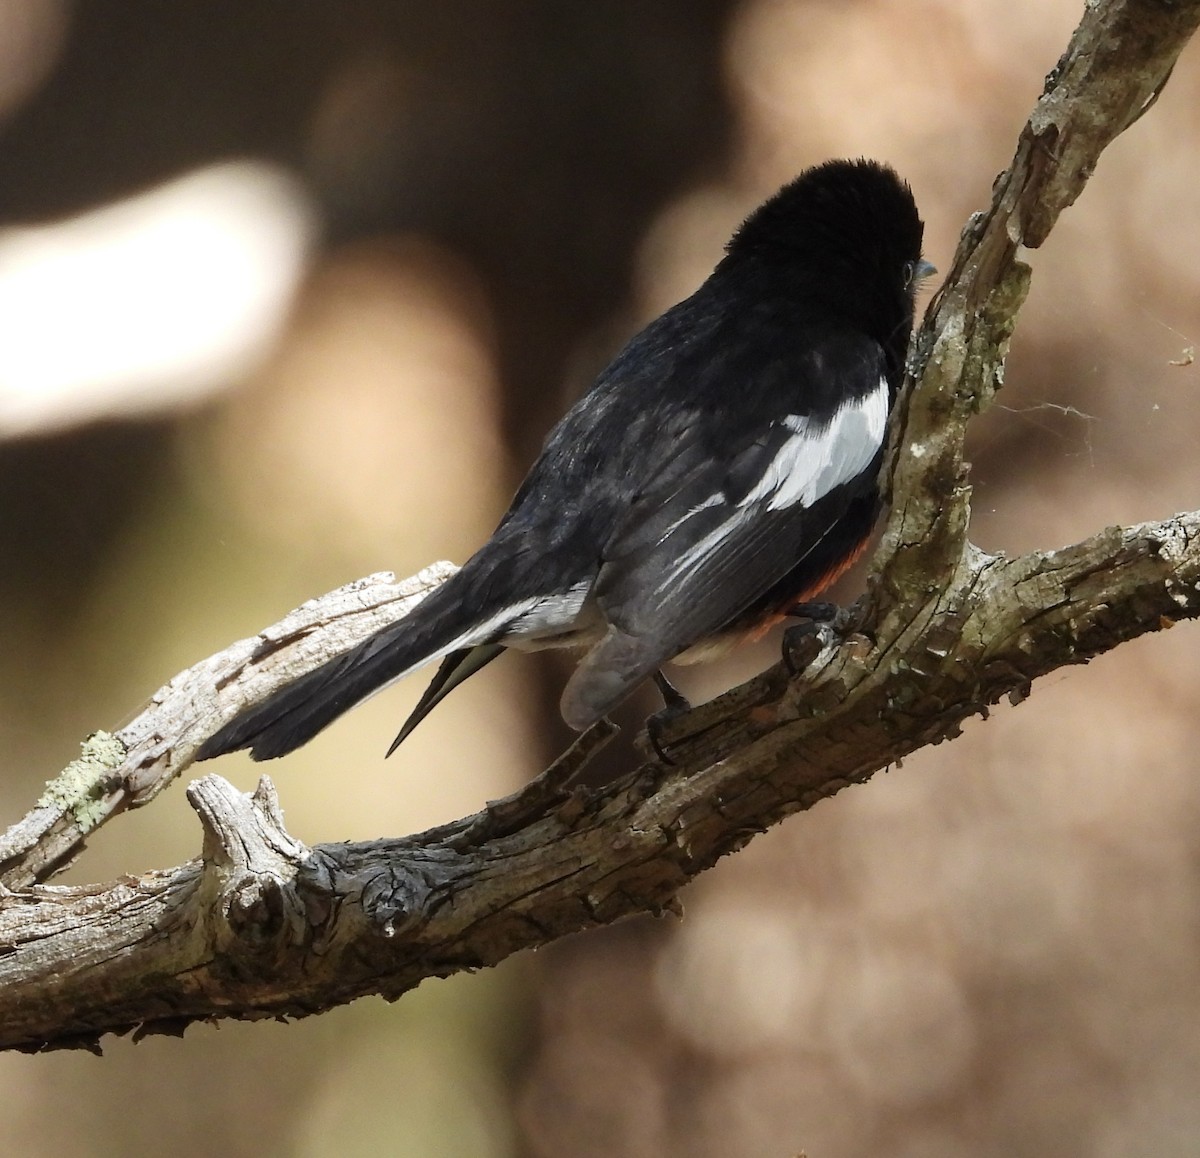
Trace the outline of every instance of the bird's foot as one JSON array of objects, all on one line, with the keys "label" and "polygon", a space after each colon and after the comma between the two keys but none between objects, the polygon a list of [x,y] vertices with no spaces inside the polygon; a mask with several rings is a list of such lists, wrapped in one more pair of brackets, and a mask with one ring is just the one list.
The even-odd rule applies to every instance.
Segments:
[{"label": "bird's foot", "polygon": [[852,623],[852,611],[829,602],[796,603],[789,612],[808,621],[790,627],[783,633],[782,658],[791,675],[795,676],[806,669],[822,651],[839,643]]},{"label": "bird's foot", "polygon": [[667,763],[673,763],[665,750],[663,731],[667,725],[692,708],[690,701],[670,683],[661,671],[656,671],[652,678],[664,701],[664,708],[647,719],[645,726],[650,742],[660,759]]},{"label": "bird's foot", "polygon": [[662,715],[668,713],[672,716],[676,716],[684,712],[691,710],[692,706],[689,700],[658,670],[654,674],[652,678],[664,702],[664,710],[657,715]]},{"label": "bird's foot", "polygon": [[826,624],[839,634],[844,634],[853,619],[853,608],[844,608],[830,601],[800,602],[790,608],[789,615],[807,620],[812,624]]}]

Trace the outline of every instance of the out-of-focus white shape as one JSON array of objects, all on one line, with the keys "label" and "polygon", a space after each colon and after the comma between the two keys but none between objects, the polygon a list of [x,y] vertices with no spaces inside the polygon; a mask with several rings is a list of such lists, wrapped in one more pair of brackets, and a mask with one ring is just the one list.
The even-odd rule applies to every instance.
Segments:
[{"label": "out-of-focus white shape", "polygon": [[68,9],[64,0],[0,0],[0,115],[8,113],[38,87],[58,59],[68,27]]},{"label": "out-of-focus white shape", "polygon": [[66,426],[100,417],[166,410],[202,398],[243,375],[266,353],[286,315],[314,229],[314,212],[298,181],[279,169],[254,161],[208,167],[125,201],[51,226],[14,229],[0,233],[0,435],[13,435]]}]

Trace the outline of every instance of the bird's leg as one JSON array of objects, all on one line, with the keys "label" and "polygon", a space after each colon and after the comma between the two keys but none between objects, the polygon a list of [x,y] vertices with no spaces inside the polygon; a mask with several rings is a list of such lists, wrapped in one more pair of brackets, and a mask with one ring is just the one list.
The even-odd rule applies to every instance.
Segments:
[{"label": "bird's leg", "polygon": [[691,703],[665,676],[661,670],[656,670],[652,678],[664,701],[664,710],[659,715],[666,713],[677,715],[683,712],[691,710]]},{"label": "bird's leg", "polygon": [[792,675],[797,675],[808,667],[822,650],[837,643],[852,622],[852,611],[830,602],[800,602],[789,608],[789,615],[803,618],[808,621],[789,627],[783,634],[782,659]]},{"label": "bird's leg", "polygon": [[664,708],[647,719],[646,724],[647,735],[657,754],[665,763],[672,763],[661,744],[663,727],[678,716],[690,710],[692,706],[690,702],[663,674],[660,670],[656,670],[652,678],[664,702]]}]

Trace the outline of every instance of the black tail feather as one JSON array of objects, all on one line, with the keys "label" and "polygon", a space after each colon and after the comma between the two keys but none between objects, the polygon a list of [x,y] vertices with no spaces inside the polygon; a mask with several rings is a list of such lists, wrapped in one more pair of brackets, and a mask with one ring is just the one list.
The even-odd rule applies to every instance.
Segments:
[{"label": "black tail feather", "polygon": [[446,656],[432,680],[387,751],[386,756],[390,756],[426,716],[456,687],[496,658],[504,649],[502,645],[492,643],[453,652]]},{"label": "black tail feather", "polygon": [[400,623],[330,660],[229,722],[202,745],[196,759],[202,760],[249,747],[253,760],[273,759],[297,749],[352,707],[423,661],[422,649],[406,646],[402,636],[413,634],[406,623]]},{"label": "black tail feather", "polygon": [[[254,760],[274,759],[297,749],[347,711],[387,685],[435,659],[447,657],[389,752],[457,685],[491,661],[503,648],[495,641],[540,602],[537,572],[514,571],[513,557],[523,562],[523,533],[519,527],[506,536],[499,531],[466,565],[426,596],[402,618],[338,656],[331,659],[228,722],[200,747],[197,760],[248,748]],[[578,606],[565,598],[562,628],[567,629]]]}]

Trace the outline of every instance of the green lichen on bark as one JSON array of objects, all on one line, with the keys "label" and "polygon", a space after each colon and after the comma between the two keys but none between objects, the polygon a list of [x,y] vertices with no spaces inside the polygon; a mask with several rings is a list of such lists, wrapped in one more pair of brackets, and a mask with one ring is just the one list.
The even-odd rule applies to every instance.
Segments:
[{"label": "green lichen on bark", "polygon": [[81,756],[67,765],[55,779],[49,782],[37,804],[38,808],[52,808],[71,813],[83,833],[87,833],[108,814],[102,803],[126,755],[125,745],[109,732],[96,731],[81,744]]}]

